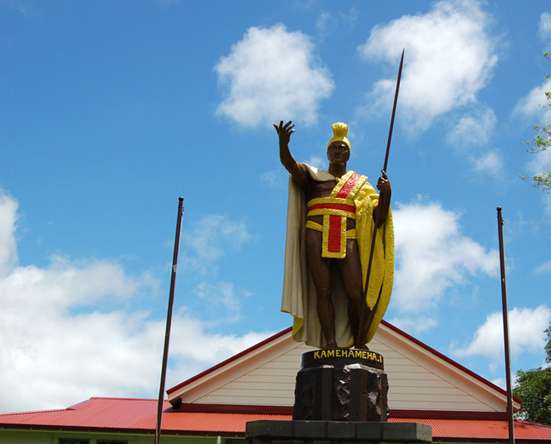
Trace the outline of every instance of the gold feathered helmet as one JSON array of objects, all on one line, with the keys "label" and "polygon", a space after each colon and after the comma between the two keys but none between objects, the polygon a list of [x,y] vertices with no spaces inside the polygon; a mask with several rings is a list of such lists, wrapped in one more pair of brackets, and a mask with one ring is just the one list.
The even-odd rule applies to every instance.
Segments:
[{"label": "gold feathered helmet", "polygon": [[331,125],[333,131],[333,135],[328,143],[328,147],[334,142],[344,142],[348,147],[351,151],[351,143],[347,137],[348,133],[348,124],[341,122],[336,122]]}]

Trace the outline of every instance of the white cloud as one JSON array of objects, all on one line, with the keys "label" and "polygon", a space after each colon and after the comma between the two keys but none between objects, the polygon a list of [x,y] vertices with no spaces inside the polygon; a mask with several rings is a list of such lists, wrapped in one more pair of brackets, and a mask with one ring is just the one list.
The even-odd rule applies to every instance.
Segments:
[{"label": "white cloud", "polygon": [[[551,79],[547,79],[543,84],[532,89],[529,94],[520,100],[519,100],[512,113],[526,118],[535,119],[541,125],[547,125],[551,124],[551,109],[549,105],[550,102],[546,99],[546,92],[551,92]],[[526,166],[530,175],[541,175],[551,171],[551,149],[532,153],[529,161]],[[543,193],[542,198],[545,213],[551,214],[551,195]]]},{"label": "white cloud", "polygon": [[551,38],[551,14],[547,12],[545,12],[540,15],[539,30],[540,37],[544,40]]},{"label": "white cloud", "polygon": [[361,57],[365,60],[386,62],[391,65],[393,77],[382,79],[376,82],[367,98],[368,103],[362,111],[370,114],[391,107],[395,85],[395,73],[402,48],[406,51],[405,62],[398,109],[401,114],[400,120],[412,131],[426,129],[435,118],[457,107],[477,102],[478,93],[487,83],[498,60],[493,39],[489,32],[490,16],[480,8],[479,3],[471,0],[438,1],[428,13],[403,16],[386,24],[374,27],[367,41],[358,48]]},{"label": "white cloud", "polygon": [[399,205],[394,212],[397,265],[393,301],[400,310],[422,311],[439,300],[448,288],[453,286],[466,283],[469,277],[479,274],[496,275],[498,260],[496,251],[486,249],[477,242],[461,233],[458,214],[444,209],[437,203],[412,203]]},{"label": "white cloud", "polygon": [[[527,165],[527,170],[531,176],[536,175],[545,175],[551,171],[551,148],[546,150],[537,152],[530,154],[531,158]],[[551,194],[542,192],[542,199],[544,210],[547,214],[551,215]],[[548,110],[547,112],[549,116],[549,122],[551,122],[551,110]]]},{"label": "white cloud", "polygon": [[[509,330],[511,355],[517,356],[523,353],[543,353],[545,342],[545,336],[544,331],[548,326],[551,319],[551,309],[543,304],[533,309],[529,308],[515,308],[509,311]],[[491,359],[494,363],[502,359],[503,353],[503,328],[501,312],[496,312],[487,316],[486,320],[476,331],[471,342],[466,346],[453,351],[459,357],[472,356],[483,356]]]},{"label": "white cloud", "polygon": [[[102,260],[87,260],[73,261],[57,257],[48,266],[20,265],[16,262],[15,226],[17,203],[14,199],[3,195],[0,200],[0,255],[3,259],[4,272],[0,277],[0,342],[2,346],[0,357],[0,393],[10,393],[0,399],[0,411],[8,411],[64,407],[92,396],[142,396],[155,397],[158,389],[162,343],[164,336],[164,320],[153,319],[148,313],[121,308],[141,293],[151,291],[156,282],[149,275],[131,276],[116,261]],[[203,322],[194,318],[183,310],[174,316],[170,355],[171,359],[167,384],[172,385],[260,340],[265,334],[223,335],[210,332]]]},{"label": "white cloud", "polygon": [[319,33],[326,33],[329,29],[333,20],[332,17],[331,13],[330,13],[326,11],[322,11],[318,16],[316,20],[316,28]]},{"label": "white cloud", "polygon": [[538,175],[542,174],[551,170],[551,148],[546,150],[537,152],[532,154],[532,157],[528,164],[528,169],[530,173],[534,175]]},{"label": "white cloud", "polygon": [[251,239],[251,235],[245,222],[237,222],[224,215],[209,215],[200,219],[193,228],[184,233],[184,237],[189,253],[185,256],[184,260],[186,264],[185,269],[190,269],[204,274],[216,269],[216,262],[223,257],[226,249],[230,247],[236,249],[240,248]]},{"label": "white cloud", "polygon": [[[235,321],[239,319],[240,315],[240,298],[234,284],[230,282],[221,281],[213,284],[205,282],[201,282],[195,287],[194,292],[197,297],[202,300],[208,302],[208,310],[216,314],[214,317],[222,318],[226,321]],[[221,309],[225,312],[220,317]]]},{"label": "white cloud", "polygon": [[[139,278],[128,277],[117,262],[105,260],[87,260],[76,263],[62,257],[54,256],[48,267],[44,268],[33,266],[18,266],[13,269],[0,280],[0,293],[4,302],[9,304],[30,303],[44,315],[48,314],[52,310],[67,310],[72,307],[83,306],[89,306],[98,301],[107,297],[116,298],[126,298],[134,294],[142,287],[148,287],[152,285],[151,278],[146,275]],[[80,284],[86,281],[86,285]]]},{"label": "white cloud", "polygon": [[488,174],[495,177],[499,177],[503,175],[503,160],[500,154],[497,150],[493,150],[487,152],[479,157],[473,157],[471,160],[473,167],[477,172],[484,173]]},{"label": "white cloud", "polygon": [[535,273],[538,274],[543,274],[551,272],[551,260],[549,260],[541,264],[535,269]]},{"label": "white cloud", "polygon": [[[167,387],[174,385],[206,368],[215,364],[259,342],[275,332],[249,332],[241,335],[221,334],[213,333],[206,328],[204,322],[188,315],[184,312],[180,312],[174,319],[174,334],[171,340],[171,357],[173,361],[167,377]],[[157,374],[159,370],[160,359],[154,365]],[[158,385],[158,374],[154,382]]]},{"label": "white cloud", "polygon": [[314,55],[314,48],[308,36],[300,32],[288,32],[284,25],[279,24],[268,28],[256,27],[249,28],[242,39],[232,46],[230,54],[221,58],[215,68],[220,82],[226,90],[227,95],[217,109],[218,113],[231,119],[240,125],[250,127],[269,124],[282,119],[294,120],[309,124],[316,123],[320,102],[331,95],[334,85],[329,73]]},{"label": "white cloud", "polygon": [[278,167],[278,168],[271,170],[263,172],[260,177],[261,181],[265,183],[269,188],[276,189],[284,189],[287,182],[287,178],[288,174],[284,171],[283,167]]},{"label": "white cloud", "polygon": [[485,146],[490,140],[495,128],[497,120],[496,116],[493,110],[488,107],[476,106],[471,112],[464,115],[460,118],[447,136],[448,143],[458,148],[458,152],[468,160],[475,171],[482,174],[487,174],[495,177],[499,177],[503,175],[504,162],[499,151],[495,149],[491,150],[487,150]]},{"label": "white cloud", "polygon": [[2,0],[0,3],[0,7],[5,7],[11,9],[24,16],[30,16],[34,14],[34,9],[30,2],[23,0]]},{"label": "white cloud", "polygon": [[410,333],[416,334],[431,330],[438,325],[438,321],[430,316],[421,315],[423,316],[405,317],[396,317],[389,320],[390,323],[407,332]]},{"label": "white cloud", "polygon": [[0,194],[0,276],[4,275],[13,267],[17,260],[17,256],[15,236],[16,218],[17,208],[18,206],[16,201],[12,198],[5,194]]},{"label": "white cloud", "polygon": [[543,84],[534,88],[523,98],[518,102],[514,109],[513,113],[526,118],[537,118],[541,124],[546,124],[551,123],[551,109],[547,108],[546,92],[551,91],[551,79],[547,79]]},{"label": "white cloud", "polygon": [[349,30],[355,27],[359,15],[357,10],[353,7],[345,11],[330,12],[324,11],[319,14],[316,23],[316,28],[322,37],[334,28],[341,31],[344,29]]},{"label": "white cloud", "polygon": [[311,155],[309,158],[306,162],[306,163],[319,169],[323,167],[324,162],[322,158],[319,156]]},{"label": "white cloud", "polygon": [[547,214],[551,215],[551,195],[547,194],[543,196],[543,199],[544,209]]},{"label": "white cloud", "polygon": [[463,115],[448,135],[448,142],[453,145],[464,147],[481,146],[486,145],[489,141],[497,121],[494,111],[490,108],[478,108],[470,114]]}]

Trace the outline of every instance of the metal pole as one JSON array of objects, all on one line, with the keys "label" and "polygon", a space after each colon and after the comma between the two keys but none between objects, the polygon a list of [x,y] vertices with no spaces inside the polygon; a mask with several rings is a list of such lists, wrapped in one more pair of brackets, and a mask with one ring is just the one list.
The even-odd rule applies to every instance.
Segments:
[{"label": "metal pole", "polygon": [[505,257],[503,235],[503,225],[502,210],[499,206],[497,209],[498,230],[499,238],[500,260],[501,282],[502,304],[503,329],[504,333],[504,343],[505,357],[506,377],[507,399],[508,433],[509,431],[509,444],[515,444],[513,411],[512,398],[511,375],[509,340],[508,317],[506,282]]},{"label": "metal pole", "polygon": [[179,243],[183,210],[183,205],[184,199],[181,197],[178,198],[178,207],[176,229],[173,253],[173,260],[171,274],[171,279],[165,331],[164,347],[160,383],[157,410],[157,419],[155,435],[155,444],[159,444],[160,440],[163,405],[168,355],[172,316],[176,278],[177,264],[179,248]]}]

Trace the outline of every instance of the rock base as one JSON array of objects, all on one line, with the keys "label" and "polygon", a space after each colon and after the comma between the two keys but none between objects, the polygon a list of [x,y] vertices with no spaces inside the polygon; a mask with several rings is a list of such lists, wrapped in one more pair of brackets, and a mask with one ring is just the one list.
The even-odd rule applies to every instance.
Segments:
[{"label": "rock base", "polygon": [[249,422],[246,426],[246,437],[249,444],[334,444],[340,442],[348,444],[381,443],[409,443],[423,444],[432,442],[432,429],[428,425],[413,423],[359,422],[323,421],[273,421],[263,420]]},{"label": "rock base", "polygon": [[320,350],[302,354],[302,367],[296,376],[295,397],[295,403],[293,409],[293,420],[360,421],[386,421],[388,414],[388,404],[387,400],[388,388],[387,376],[383,369],[383,356],[374,352],[349,349],[338,349],[334,350]]}]

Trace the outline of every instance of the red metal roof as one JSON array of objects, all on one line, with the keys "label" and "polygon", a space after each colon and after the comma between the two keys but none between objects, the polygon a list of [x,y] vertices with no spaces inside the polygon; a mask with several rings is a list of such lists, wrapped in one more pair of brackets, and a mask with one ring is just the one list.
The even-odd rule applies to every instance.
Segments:
[{"label": "red metal roof", "polygon": [[[390,418],[389,422],[415,422],[430,425],[433,431],[433,438],[454,438],[499,439],[508,440],[508,424],[507,420],[475,420],[433,419],[405,418],[396,419]],[[521,421],[515,421],[515,436],[517,440],[551,440],[551,426],[532,423]]]},{"label": "red metal roof", "polygon": [[[63,410],[50,410],[39,412],[28,412],[8,414],[0,414],[0,427],[63,429],[74,429],[151,432],[155,429],[157,400],[145,399],[119,398],[98,398],[94,397]],[[174,411],[169,403],[165,401],[162,426],[163,431],[178,433],[233,434],[244,433],[246,422],[266,418],[285,420],[289,419],[289,415],[274,415],[258,414],[186,412]]]},{"label": "red metal roof", "polygon": [[[154,432],[156,416],[156,400],[123,398],[93,398],[62,410],[52,410],[6,414],[0,414],[0,427],[6,428],[61,429],[130,432]],[[257,413],[188,412],[173,410],[166,401],[162,427],[165,432],[177,434],[243,434],[248,421],[264,419],[283,420],[291,419],[289,415]],[[434,438],[507,439],[507,420],[439,419],[417,418],[413,415],[408,418],[389,418],[394,422],[417,422],[432,425]],[[551,440],[551,426],[516,421],[515,433],[518,440]]]}]

